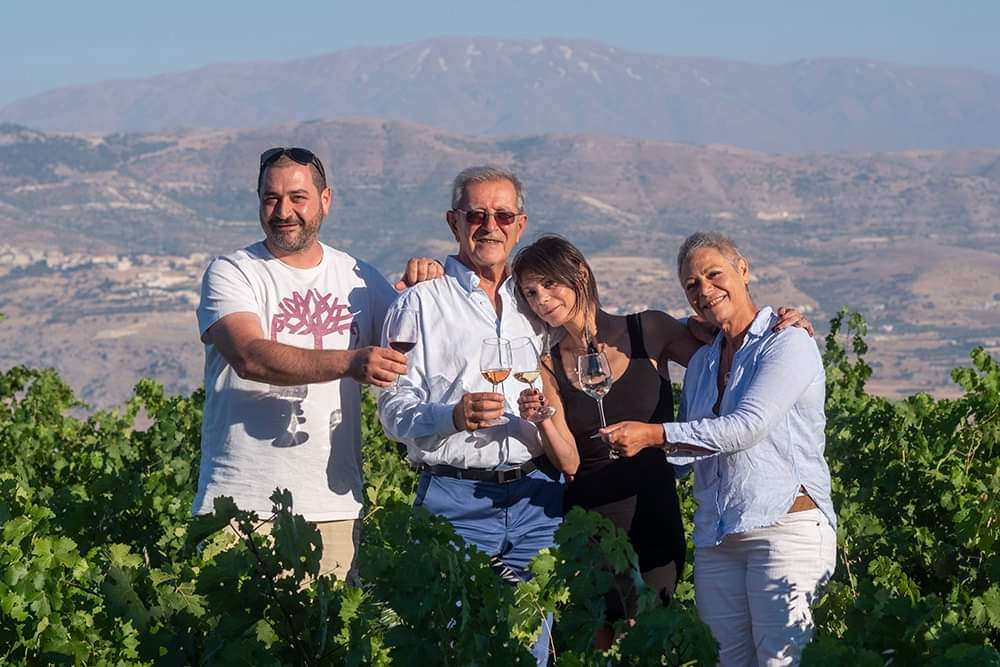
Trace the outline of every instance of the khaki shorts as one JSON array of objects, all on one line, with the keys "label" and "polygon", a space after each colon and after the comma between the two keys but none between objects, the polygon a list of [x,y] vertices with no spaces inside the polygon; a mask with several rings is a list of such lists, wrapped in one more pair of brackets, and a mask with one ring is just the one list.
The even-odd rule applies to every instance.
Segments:
[{"label": "khaki shorts", "polygon": [[[355,562],[360,536],[361,520],[341,520],[335,521],[314,522],[314,525],[320,530],[323,548],[319,572],[320,576],[332,576],[353,586],[360,586]],[[268,521],[258,526],[258,532],[263,535],[269,535],[273,526],[272,522]],[[240,537],[239,532],[230,524],[224,530],[235,537]]]}]

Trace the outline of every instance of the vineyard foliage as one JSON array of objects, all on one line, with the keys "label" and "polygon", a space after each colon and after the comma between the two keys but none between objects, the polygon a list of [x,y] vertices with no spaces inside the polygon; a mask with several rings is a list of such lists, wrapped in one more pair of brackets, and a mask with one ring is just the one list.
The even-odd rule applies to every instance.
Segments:
[{"label": "vineyard foliage", "polygon": [[[493,574],[486,557],[464,544],[447,523],[411,508],[416,481],[395,444],[383,438],[370,398],[364,404],[365,515],[359,559],[362,588],[316,577],[322,547],[318,531],[294,513],[294,496],[275,489],[272,539],[255,532],[263,517],[242,511],[228,499],[217,499],[214,513],[191,520],[190,509],[196,480],[203,395],[169,396],[153,381],[143,380],[123,410],[78,417],[82,408],[55,372],[17,367],[0,375],[0,663],[9,664],[148,665],[411,665],[532,665],[529,649],[547,612],[555,612],[554,653],[557,665],[712,665],[717,648],[696,614],[688,570],[672,605],[663,609],[643,586],[627,538],[599,516],[574,509],[558,533],[558,545],[535,558],[533,580],[510,587]],[[819,632],[803,657],[803,665],[1000,665],[1000,464],[1000,365],[980,348],[971,353],[972,365],[952,373],[965,392],[959,399],[937,401],[923,393],[895,403],[866,393],[865,326],[860,316],[842,313],[832,321],[824,356],[828,381],[827,448],[840,524],[838,569],[816,611]],[[593,636],[604,623],[604,598],[609,591],[639,596],[635,625],[617,624],[621,640],[605,655],[590,649]],[[679,488],[689,527],[692,505],[687,481]],[[219,528],[237,526],[246,537],[237,539]]]}]

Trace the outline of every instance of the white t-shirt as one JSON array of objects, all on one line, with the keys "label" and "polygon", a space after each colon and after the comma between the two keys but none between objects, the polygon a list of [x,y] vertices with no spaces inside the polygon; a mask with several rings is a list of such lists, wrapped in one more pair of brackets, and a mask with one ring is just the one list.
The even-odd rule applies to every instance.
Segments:
[{"label": "white t-shirt", "polygon": [[[276,488],[289,489],[293,495],[293,511],[312,521],[357,519],[362,506],[360,387],[352,378],[287,388],[240,378],[213,344],[206,344],[204,385],[206,391],[198,488],[193,507],[194,514],[211,513],[215,496],[232,496],[238,507],[269,517],[273,506],[269,498]],[[201,336],[219,319],[238,311],[258,314],[263,331],[269,339],[305,349],[344,350],[377,345],[386,311],[397,293],[374,267],[322,243],[323,258],[318,266],[306,269],[293,268],[275,258],[261,241],[232,254],[214,259],[205,272],[197,315]]]}]

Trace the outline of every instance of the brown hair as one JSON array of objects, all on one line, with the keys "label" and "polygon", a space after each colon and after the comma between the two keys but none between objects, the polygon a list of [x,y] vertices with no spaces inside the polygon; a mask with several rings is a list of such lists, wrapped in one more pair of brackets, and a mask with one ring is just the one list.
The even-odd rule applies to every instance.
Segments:
[{"label": "brown hair", "polygon": [[597,286],[593,271],[581,252],[567,240],[557,235],[545,235],[518,251],[512,263],[512,271],[518,283],[527,276],[536,276],[544,280],[551,280],[569,287],[576,295],[576,303],[572,315],[576,315],[581,308],[593,306],[595,310],[600,308],[600,304]]}]

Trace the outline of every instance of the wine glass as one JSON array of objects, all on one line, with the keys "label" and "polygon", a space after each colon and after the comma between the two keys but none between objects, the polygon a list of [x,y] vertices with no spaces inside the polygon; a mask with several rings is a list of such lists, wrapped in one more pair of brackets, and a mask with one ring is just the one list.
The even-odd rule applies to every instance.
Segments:
[{"label": "wine glass", "polygon": [[[399,308],[390,311],[387,317],[387,339],[391,348],[405,355],[416,346],[418,338],[419,320],[417,311],[413,309]],[[398,388],[398,375],[392,386],[394,388]]]},{"label": "wine glass", "polygon": [[[603,405],[603,398],[609,391],[612,385],[613,379],[607,358],[603,352],[597,352],[580,355],[577,360],[577,370],[581,389],[588,395],[597,401],[602,428],[607,426]],[[613,449],[609,449],[609,458],[614,459],[619,458]]]},{"label": "wine glass", "polygon": [[[512,358],[511,345],[509,340],[497,337],[484,339],[482,343],[480,359],[480,367],[483,377],[493,386],[493,391],[497,392],[497,385],[506,380],[512,370]],[[482,425],[489,426],[498,426],[508,423],[509,419],[505,415],[501,416]]]},{"label": "wine glass", "polygon": [[288,430],[293,442],[298,429],[300,407],[301,401],[305,399],[307,394],[308,389],[306,385],[290,385],[286,386],[278,385],[269,385],[269,394],[280,400],[290,402],[289,412],[290,416]]},{"label": "wine glass", "polygon": [[[514,378],[520,382],[529,384],[533,392],[536,391],[533,383],[540,377],[540,362],[539,355],[531,339],[527,337],[520,337],[512,341],[511,346]],[[532,422],[539,423],[555,414],[555,408],[551,406],[543,406],[527,419]]]}]

